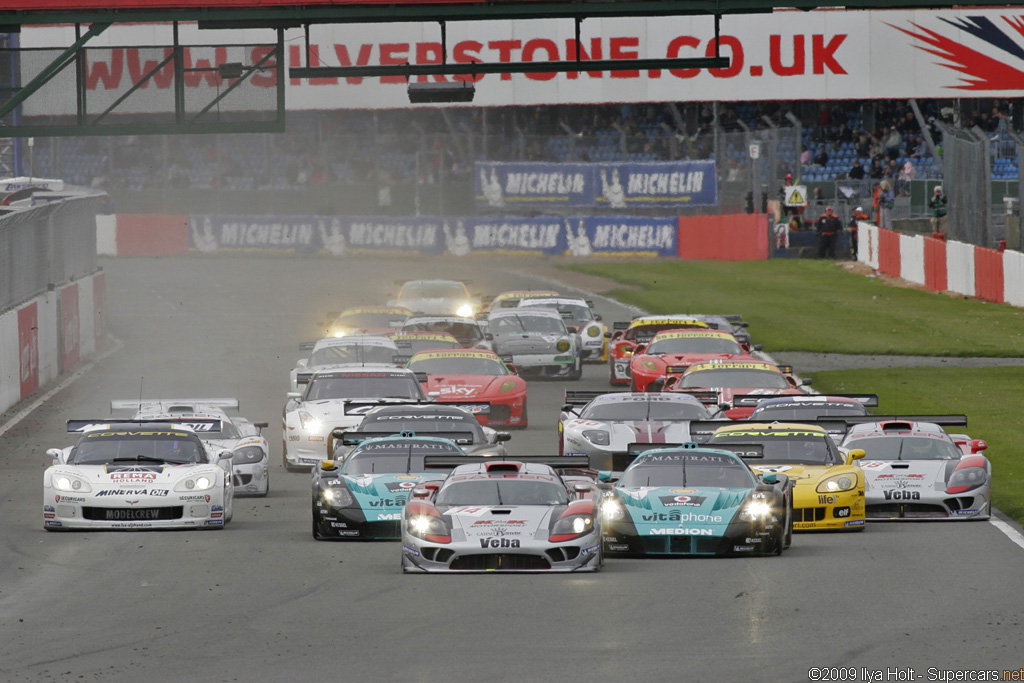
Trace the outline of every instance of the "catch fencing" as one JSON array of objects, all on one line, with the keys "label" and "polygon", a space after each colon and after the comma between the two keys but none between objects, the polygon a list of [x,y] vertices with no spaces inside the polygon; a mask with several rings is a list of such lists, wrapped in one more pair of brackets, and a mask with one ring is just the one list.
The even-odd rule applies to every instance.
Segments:
[{"label": "catch fencing", "polygon": [[937,123],[943,134],[943,167],[946,180],[944,191],[947,201],[947,235],[949,239],[980,246],[989,247],[994,246],[991,201],[991,163],[989,137],[979,129],[957,128],[941,122]]}]

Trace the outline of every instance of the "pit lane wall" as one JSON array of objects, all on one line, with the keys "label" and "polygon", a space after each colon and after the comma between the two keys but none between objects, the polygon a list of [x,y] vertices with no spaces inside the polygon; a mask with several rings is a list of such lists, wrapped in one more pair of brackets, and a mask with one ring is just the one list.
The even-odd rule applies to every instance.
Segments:
[{"label": "pit lane wall", "polygon": [[488,253],[583,257],[598,256],[641,256],[709,260],[761,260],[769,258],[768,216],[747,214],[686,217],[583,216],[496,217],[492,216],[456,217],[251,216],[206,214],[186,215],[117,214],[97,217],[97,251],[104,255],[163,255],[249,251],[341,255],[382,253],[465,256],[475,253]]},{"label": "pit lane wall", "polygon": [[82,360],[91,356],[102,346],[106,337],[106,291],[105,274],[101,271],[43,293],[0,315],[0,413],[5,411],[63,373],[72,369]]},{"label": "pit lane wall", "polygon": [[993,302],[1024,306],[1024,253],[1008,250],[1001,251],[927,236],[901,234],[863,221],[858,228],[858,260],[883,274],[904,279],[934,291],[949,291]]}]

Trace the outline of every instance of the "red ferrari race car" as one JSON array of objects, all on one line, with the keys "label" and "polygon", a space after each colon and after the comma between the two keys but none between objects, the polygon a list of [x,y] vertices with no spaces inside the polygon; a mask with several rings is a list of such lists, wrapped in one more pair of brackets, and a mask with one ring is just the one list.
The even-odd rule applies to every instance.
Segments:
[{"label": "red ferrari race car", "polygon": [[637,346],[649,343],[657,332],[673,329],[711,329],[710,325],[697,318],[684,315],[673,315],[669,316],[641,316],[629,322],[613,322],[613,331],[606,346],[610,368],[610,384],[615,385],[625,385],[631,382],[629,371],[631,358]]},{"label": "red ferrari race car", "polygon": [[477,349],[424,350],[413,355],[407,367],[415,372],[426,393],[437,402],[456,405],[472,412],[481,424],[491,427],[527,427],[527,383],[496,354],[490,351]]},{"label": "red ferrari race car", "polygon": [[404,307],[381,306],[363,306],[346,309],[341,312],[328,312],[326,322],[317,323],[325,327],[324,337],[343,337],[358,334],[387,335],[396,331],[406,319],[412,315],[412,311]]},{"label": "red ferrari race car", "polygon": [[[757,357],[751,356],[731,332],[699,329],[675,329],[656,333],[649,344],[641,344],[634,349],[630,362],[631,391],[646,391],[649,383],[661,377],[681,375],[690,365],[712,360],[738,360],[757,361]],[[760,345],[755,345],[752,350],[760,350]]]},{"label": "red ferrari race car", "polygon": [[727,417],[734,420],[748,418],[759,401],[767,396],[800,395],[808,393],[804,387],[810,384],[809,378],[799,382],[792,376],[792,368],[761,361],[708,361],[692,365],[679,377],[670,376],[664,381],[659,379],[649,385],[649,389],[693,393],[705,401],[727,406],[725,412]]}]

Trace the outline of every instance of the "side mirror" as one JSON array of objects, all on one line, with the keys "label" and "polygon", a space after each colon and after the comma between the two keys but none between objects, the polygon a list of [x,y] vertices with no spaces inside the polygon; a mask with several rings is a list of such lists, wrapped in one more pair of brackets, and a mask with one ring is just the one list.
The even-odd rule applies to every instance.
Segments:
[{"label": "side mirror", "polygon": [[599,314],[595,314],[594,316],[594,320],[598,321],[602,321],[603,319],[601,315]]},{"label": "side mirror", "polygon": [[495,436],[495,442],[498,443],[510,441],[512,437],[510,433],[506,432],[497,432]]},{"label": "side mirror", "polygon": [[308,359],[304,358],[297,360],[296,365],[296,367],[302,368],[306,368],[307,367]]},{"label": "side mirror", "polygon": [[764,348],[762,344],[755,344],[750,348],[755,351],[760,351]]},{"label": "side mirror", "polygon": [[301,398],[302,394],[301,392],[287,392],[286,396],[290,399],[294,399],[297,400]]},{"label": "side mirror", "polygon": [[578,334],[579,332],[578,327],[574,326],[568,326],[566,329],[569,334]]},{"label": "side mirror", "polygon": [[484,336],[485,340],[489,341],[493,341],[494,337],[494,335],[493,334],[488,332]]},{"label": "side mirror", "polygon": [[561,406],[561,410],[564,412],[571,413],[575,413],[575,407],[571,404],[566,403]]},{"label": "side mirror", "polygon": [[518,370],[516,366],[511,364],[506,364],[506,368],[514,375],[518,375],[519,374]]},{"label": "side mirror", "polygon": [[666,383],[664,378],[658,378],[648,383],[648,392],[659,392],[663,390]]},{"label": "side mirror", "polygon": [[777,484],[778,480],[776,473],[766,473],[761,476],[761,479],[764,484],[773,485]]},{"label": "side mirror", "polygon": [[429,498],[430,494],[430,490],[426,488],[422,487],[417,487],[412,490],[411,498],[416,499],[425,499]]},{"label": "side mirror", "polygon": [[639,355],[644,353],[647,347],[647,344],[639,344],[633,351],[634,355]]},{"label": "side mirror", "polygon": [[971,454],[983,451],[987,449],[987,442],[983,440],[978,439],[974,439],[970,441]]},{"label": "side mirror", "polygon": [[572,488],[573,492],[579,498],[585,498],[593,493],[593,487],[589,485],[585,484],[574,484]]},{"label": "side mirror", "polygon": [[606,483],[614,481],[613,473],[612,471],[598,471],[598,481]]},{"label": "side mirror", "polygon": [[726,402],[722,402],[717,404],[720,410],[727,411],[732,409],[732,405],[730,403]]},{"label": "side mirror", "polygon": [[863,459],[866,455],[866,452],[862,449],[851,449],[847,454],[846,464],[848,465],[857,460]]},{"label": "side mirror", "polygon": [[63,455],[62,449],[56,448],[51,448],[46,450],[45,455],[52,458],[55,464],[60,461]]},{"label": "side mirror", "polygon": [[801,386],[810,386],[812,383],[812,378],[803,378],[802,383],[801,381]]},{"label": "side mirror", "polygon": [[613,336],[611,332],[605,332],[604,335],[605,338],[609,339]]}]

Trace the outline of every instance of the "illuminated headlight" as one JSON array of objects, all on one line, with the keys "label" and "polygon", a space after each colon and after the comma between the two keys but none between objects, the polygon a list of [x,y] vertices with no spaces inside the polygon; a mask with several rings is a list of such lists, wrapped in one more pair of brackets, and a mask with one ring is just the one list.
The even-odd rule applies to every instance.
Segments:
[{"label": "illuminated headlight", "polygon": [[816,491],[820,493],[831,493],[848,491],[854,488],[857,484],[857,479],[855,475],[849,474],[841,474],[830,477],[821,483],[816,487]]},{"label": "illuminated headlight", "polygon": [[647,370],[653,371],[657,371],[657,364],[653,360],[647,359],[643,359],[641,362],[642,367]]},{"label": "illuminated headlight", "polygon": [[474,314],[474,310],[472,305],[468,303],[464,303],[456,309],[456,315],[460,317],[472,317]]},{"label": "illuminated headlight", "polygon": [[609,497],[601,503],[601,511],[604,519],[615,521],[623,519],[625,515],[624,507],[618,499],[614,497]]},{"label": "illuminated headlight", "polygon": [[54,489],[67,492],[90,492],[91,488],[88,483],[84,480],[74,476],[66,474],[56,474],[51,476],[51,483]]},{"label": "illuminated headlight", "polygon": [[300,410],[298,413],[301,427],[305,430],[312,433],[316,433],[320,431],[322,424],[317,418],[305,411]]},{"label": "illuminated headlight", "polygon": [[587,329],[587,335],[590,337],[597,337],[601,335],[601,329],[597,326],[592,326]]},{"label": "illuminated headlight", "polygon": [[514,390],[517,385],[514,381],[509,380],[502,382],[499,388],[499,393],[506,393]]},{"label": "illuminated headlight", "polygon": [[559,352],[564,352],[569,350],[570,346],[570,342],[566,339],[560,339],[556,344],[556,350]]},{"label": "illuminated headlight", "polygon": [[410,517],[407,522],[407,528],[409,533],[414,536],[425,539],[432,542],[445,543],[450,542],[450,533],[441,518],[430,515],[421,515],[423,514]]},{"label": "illuminated headlight", "polygon": [[196,491],[201,491],[210,489],[215,485],[216,481],[214,476],[204,474],[191,477],[175,484],[174,490],[179,492]]},{"label": "illuminated headlight", "polygon": [[333,332],[333,337],[338,338],[342,338],[346,336],[347,334],[347,330],[343,329],[338,329]]},{"label": "illuminated headlight", "polygon": [[609,445],[610,441],[610,433],[603,430],[587,430],[582,432],[582,436],[595,445]]},{"label": "illuminated headlight", "polygon": [[354,502],[354,498],[349,490],[344,487],[335,487],[333,488],[325,488],[322,493],[323,499],[335,507],[346,507],[351,506]]},{"label": "illuminated headlight", "polygon": [[767,503],[763,501],[750,501],[743,509],[740,515],[741,520],[751,522],[765,520],[771,513],[771,506]]},{"label": "illuminated headlight", "polygon": [[256,463],[262,461],[264,457],[264,452],[262,448],[258,446],[247,446],[235,450],[232,455],[232,463],[235,465]]}]

